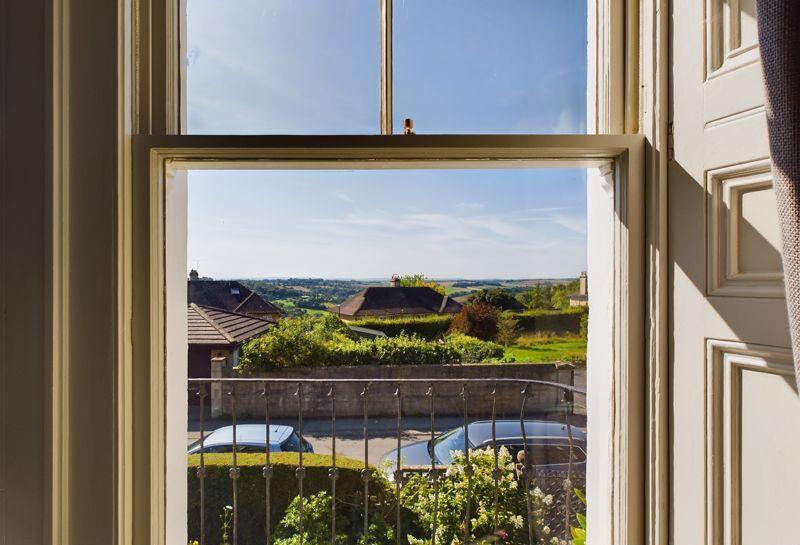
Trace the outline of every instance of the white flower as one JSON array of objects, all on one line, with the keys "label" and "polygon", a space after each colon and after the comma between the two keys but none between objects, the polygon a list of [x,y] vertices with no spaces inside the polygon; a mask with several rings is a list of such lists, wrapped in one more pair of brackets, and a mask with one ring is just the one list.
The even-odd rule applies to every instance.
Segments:
[{"label": "white flower", "polygon": [[547,504],[548,506],[552,505],[553,501],[553,496],[549,494],[542,499],[546,506]]},{"label": "white flower", "polygon": [[551,530],[549,526],[544,526],[542,530],[545,535],[549,535],[551,532]]}]

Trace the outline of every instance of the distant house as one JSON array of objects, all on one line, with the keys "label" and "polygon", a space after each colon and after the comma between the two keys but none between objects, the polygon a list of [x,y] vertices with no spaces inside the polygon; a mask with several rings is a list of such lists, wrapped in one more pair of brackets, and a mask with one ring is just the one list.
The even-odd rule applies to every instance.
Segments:
[{"label": "distant house", "polygon": [[211,377],[211,358],[225,358],[228,366],[238,365],[239,349],[244,342],[265,333],[277,321],[270,319],[265,319],[212,307],[190,303],[187,310],[188,326],[188,377],[193,378],[204,378]]},{"label": "distant house", "polygon": [[207,306],[259,318],[274,320],[279,320],[281,316],[280,309],[237,281],[223,280],[200,279],[197,270],[191,270],[187,288],[187,304],[194,303],[201,306]]},{"label": "distant house", "polygon": [[461,310],[462,304],[447,295],[443,295],[429,287],[404,287],[394,280],[392,286],[375,286],[365,288],[339,305],[330,307],[328,310],[344,320],[355,320],[359,318],[376,317],[387,318],[405,316],[422,316],[442,314],[455,314]]},{"label": "distant house", "polygon": [[588,289],[587,276],[586,272],[581,272],[579,279],[579,292],[572,294],[568,296],[570,306],[573,307],[588,306]]}]

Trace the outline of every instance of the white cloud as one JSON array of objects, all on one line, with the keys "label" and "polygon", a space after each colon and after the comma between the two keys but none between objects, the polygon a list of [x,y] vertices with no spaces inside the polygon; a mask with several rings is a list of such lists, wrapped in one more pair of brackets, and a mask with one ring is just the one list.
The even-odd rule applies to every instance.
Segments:
[{"label": "white cloud", "polygon": [[467,202],[462,202],[454,205],[455,208],[468,210],[481,209],[485,207],[485,205],[481,203]]},{"label": "white cloud", "polygon": [[573,112],[569,109],[564,109],[560,111],[558,122],[552,130],[552,134],[574,134],[579,132],[579,126],[574,117]]},{"label": "white cloud", "polygon": [[551,216],[551,220],[555,223],[573,232],[583,235],[587,233],[586,219],[582,217],[563,215],[565,214],[555,214]]},{"label": "white cloud", "polygon": [[341,192],[333,192],[332,195],[338,199],[344,202],[352,204],[354,201],[350,196],[345,193]]}]

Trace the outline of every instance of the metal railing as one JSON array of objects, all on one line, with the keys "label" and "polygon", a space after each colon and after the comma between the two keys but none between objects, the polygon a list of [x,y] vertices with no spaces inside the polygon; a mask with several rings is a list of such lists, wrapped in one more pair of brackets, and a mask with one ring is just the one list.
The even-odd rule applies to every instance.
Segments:
[{"label": "metal railing", "polygon": [[[447,412],[450,419],[456,417],[465,430],[478,415],[470,411],[471,393],[479,388],[484,393],[488,385],[491,401],[491,438],[486,449],[491,449],[493,486],[491,499],[493,536],[480,541],[486,543],[505,540],[499,519],[502,472],[499,453],[506,440],[497,436],[499,388],[504,388],[504,396],[516,391],[519,409],[513,420],[518,420],[521,445],[515,464],[516,478],[524,493],[526,535],[528,544],[571,541],[570,527],[576,525],[576,513],[585,511],[585,506],[577,500],[572,489],[585,486],[585,470],[578,467],[585,460],[573,435],[576,420],[585,422],[585,415],[576,414],[576,406],[585,408],[585,404],[575,402],[586,394],[581,388],[547,381],[514,379],[427,379],[423,378],[391,379],[203,378],[191,378],[189,382],[189,394],[198,396],[199,462],[196,474],[199,497],[199,535],[188,537],[202,545],[215,545],[221,542],[207,537],[206,479],[208,475],[206,444],[208,419],[206,409],[210,386],[218,384],[230,399],[229,425],[233,428],[230,464],[229,468],[232,530],[228,545],[251,545],[240,540],[239,482],[241,473],[237,451],[237,397],[244,386],[251,392],[254,385],[258,385],[263,399],[263,413],[260,420],[265,426],[266,439],[263,452],[264,528],[262,543],[273,544],[275,523],[272,516],[274,464],[270,444],[270,397],[284,394],[289,386],[297,400],[296,430],[300,443],[295,474],[299,503],[299,544],[303,545],[306,466],[304,462],[304,407],[311,398],[308,392],[312,388],[318,414],[320,389],[324,389],[329,408],[326,417],[330,422],[330,466],[327,473],[331,498],[330,545],[337,545],[337,482],[340,477],[340,455],[337,451],[337,390],[360,388],[363,424],[363,454],[360,478],[363,483],[363,543],[370,543],[370,485],[376,478],[374,468],[370,466],[370,397],[375,387],[390,388],[395,399],[394,438],[397,453],[391,478],[396,503],[394,541],[399,545],[405,542],[402,535],[404,509],[401,503],[401,490],[412,474],[425,473],[433,491],[433,511],[429,537],[431,545],[436,545],[437,523],[440,519],[439,490],[441,480],[447,477],[447,465],[437,464],[433,443],[437,438],[437,394],[446,389],[451,397],[456,390],[460,414],[453,414],[453,404]],[[545,390],[557,392],[559,402],[546,414],[549,422],[558,417],[566,432],[564,445],[568,448],[568,462],[554,470],[537,464],[530,450],[532,446],[526,424],[535,414],[529,414],[530,397]],[[405,432],[403,402],[406,391],[424,389],[428,404],[430,452],[428,465],[404,464],[401,454]],[[475,468],[470,458],[476,454],[465,431],[463,441],[464,471],[466,478],[466,504],[464,508],[462,544],[476,542],[472,537]],[[553,498],[547,536],[536,535],[532,494],[534,489]]]}]

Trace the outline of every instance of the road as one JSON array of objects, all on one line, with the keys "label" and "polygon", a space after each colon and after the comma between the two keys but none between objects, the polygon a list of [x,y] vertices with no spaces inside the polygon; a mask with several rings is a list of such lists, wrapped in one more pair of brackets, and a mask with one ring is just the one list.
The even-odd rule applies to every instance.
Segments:
[{"label": "road", "polygon": [[[336,447],[338,455],[360,460],[364,460],[364,421],[359,418],[338,418],[336,422]],[[377,465],[382,455],[396,447],[397,437],[396,418],[376,418],[369,420],[369,433],[368,460],[371,465]],[[312,444],[315,453],[332,454],[331,419],[323,419],[305,419],[303,425],[303,436]],[[430,438],[430,419],[422,417],[410,417],[402,419],[401,446]],[[442,416],[436,418],[434,431],[437,435],[463,423],[459,417]],[[199,426],[196,421],[189,421],[188,444],[200,438]],[[209,430],[231,424],[227,418],[206,423]],[[297,420],[279,420],[272,419],[271,424],[282,424],[297,427]],[[263,420],[241,420],[236,423],[245,424],[249,423],[263,424]]]}]

